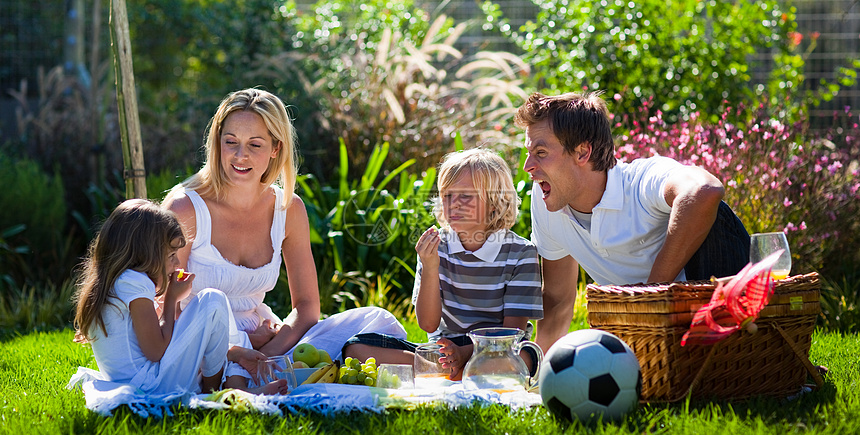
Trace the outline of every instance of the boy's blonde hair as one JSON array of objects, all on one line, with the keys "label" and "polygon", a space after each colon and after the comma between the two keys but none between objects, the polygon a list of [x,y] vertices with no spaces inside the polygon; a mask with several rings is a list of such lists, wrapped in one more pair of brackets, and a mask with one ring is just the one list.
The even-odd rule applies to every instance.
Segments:
[{"label": "boy's blonde hair", "polygon": [[285,192],[282,205],[285,209],[292,199],[298,171],[298,160],[296,148],[296,134],[284,104],[276,95],[263,90],[250,88],[231,93],[223,99],[208,125],[205,144],[206,158],[204,165],[199,171],[171,190],[165,199],[167,203],[183,188],[197,191],[202,194],[210,193],[218,198],[222,198],[228,181],[221,163],[221,151],[220,140],[224,121],[229,115],[238,111],[245,111],[257,114],[261,117],[271,136],[274,147],[280,147],[276,157],[270,160],[267,168],[259,181],[267,186],[279,180]]},{"label": "boy's blonde hair", "polygon": [[471,173],[472,180],[480,198],[486,203],[490,216],[487,230],[493,232],[502,229],[510,229],[516,223],[520,201],[514,188],[510,167],[504,159],[494,152],[486,149],[477,148],[449,153],[443,158],[440,164],[437,182],[439,197],[434,199],[434,212],[439,223],[445,226],[449,225],[444,216],[441,199],[443,192],[451,188],[461,174],[467,171]]}]

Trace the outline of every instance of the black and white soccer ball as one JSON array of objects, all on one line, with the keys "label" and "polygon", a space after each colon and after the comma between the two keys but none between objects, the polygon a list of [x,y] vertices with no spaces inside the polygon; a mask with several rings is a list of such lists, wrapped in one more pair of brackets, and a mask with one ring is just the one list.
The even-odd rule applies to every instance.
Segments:
[{"label": "black and white soccer ball", "polygon": [[571,421],[575,419],[587,421],[601,417],[605,420],[618,420],[637,406],[642,386],[642,377],[638,360],[629,346],[616,336],[608,332],[596,329],[585,329],[572,332],[558,340],[547,352],[539,371],[539,388],[543,403],[553,414]]}]

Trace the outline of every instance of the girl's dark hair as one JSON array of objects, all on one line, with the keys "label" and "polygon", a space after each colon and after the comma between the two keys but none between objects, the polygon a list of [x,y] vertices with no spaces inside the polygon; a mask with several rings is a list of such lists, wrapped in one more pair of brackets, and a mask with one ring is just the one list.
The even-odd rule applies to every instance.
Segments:
[{"label": "girl's dark hair", "polygon": [[[165,262],[172,249],[182,248],[186,242],[180,225],[174,213],[148,200],[140,199],[130,199],[119,204],[106,220],[90,245],[77,282],[75,326],[79,340],[89,340],[92,336],[92,328],[97,324],[107,336],[102,314],[103,308],[108,304],[113,305],[108,298],[117,279],[125,270],[130,269],[145,273],[155,282],[167,283],[171,272],[165,269]],[[157,296],[164,292],[165,284],[158,289]]]}]

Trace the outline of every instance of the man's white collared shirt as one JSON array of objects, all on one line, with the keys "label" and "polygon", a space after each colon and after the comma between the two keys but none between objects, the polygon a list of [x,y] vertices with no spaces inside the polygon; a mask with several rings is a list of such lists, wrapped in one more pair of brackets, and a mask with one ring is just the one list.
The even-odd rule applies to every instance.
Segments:
[{"label": "man's white collared shirt", "polygon": [[[607,174],[607,183],[602,199],[592,211],[590,231],[581,224],[567,207],[555,212],[548,212],[539,184],[534,184],[531,195],[532,239],[544,259],[555,260],[571,255],[598,285],[612,284],[619,285],[646,282],[650,274],[653,263],[665,240],[671,208],[666,202],[663,192],[666,181],[672,171],[679,169],[682,165],[676,161],[665,157],[654,157],[626,163],[619,161]],[[686,280],[683,269],[676,280]]]}]

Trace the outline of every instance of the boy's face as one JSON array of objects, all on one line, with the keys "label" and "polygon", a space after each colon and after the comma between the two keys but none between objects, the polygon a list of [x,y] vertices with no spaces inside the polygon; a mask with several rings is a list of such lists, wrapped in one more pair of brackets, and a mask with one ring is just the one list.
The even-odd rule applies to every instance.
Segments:
[{"label": "boy's face", "polygon": [[457,233],[464,233],[468,236],[472,236],[478,233],[483,233],[489,225],[489,211],[486,203],[480,196],[474,185],[470,171],[464,171],[450,187],[441,192],[443,213],[450,227]]}]

